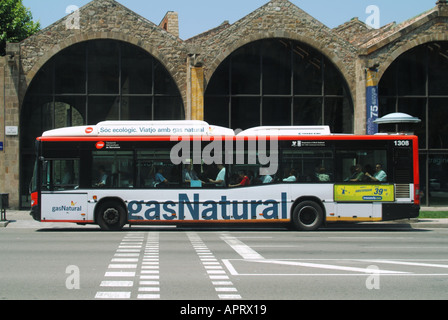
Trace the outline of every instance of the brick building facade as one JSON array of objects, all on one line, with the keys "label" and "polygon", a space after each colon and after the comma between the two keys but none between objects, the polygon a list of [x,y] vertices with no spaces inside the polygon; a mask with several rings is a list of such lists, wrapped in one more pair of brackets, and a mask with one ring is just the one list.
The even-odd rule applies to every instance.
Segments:
[{"label": "brick building facade", "polygon": [[[272,0],[233,24],[226,23],[187,40],[180,39],[177,13],[169,11],[158,26],[113,0],[94,0],[76,12],[60,20],[20,43],[7,45],[7,55],[0,58],[0,142],[4,142],[0,155],[0,193],[9,193],[11,207],[28,207],[27,191],[32,161],[32,136],[41,129],[49,129],[66,125],[88,124],[95,119],[135,120],[145,116],[138,109],[137,97],[152,102],[147,119],[213,119],[243,112],[235,101],[241,98],[255,99],[254,110],[260,110],[261,115],[253,115],[261,124],[265,124],[270,111],[265,109],[271,99],[284,99],[287,112],[277,121],[282,125],[299,123],[300,113],[295,114],[311,97],[321,111],[308,124],[330,124],[338,121],[337,132],[362,134],[366,133],[366,69],[377,64],[381,90],[381,81],[385,85],[393,75],[390,71],[405,56],[407,61],[419,62],[408,55],[416,48],[425,48],[428,58],[436,50],[441,58],[446,54],[444,44],[448,42],[448,3],[439,0],[435,7],[420,15],[398,25],[393,23],[376,30],[355,18],[334,29],[329,28],[287,0]],[[435,174],[448,164],[448,146],[442,144],[433,146],[429,140],[430,133],[437,130],[429,116],[422,130],[422,137],[430,142],[422,145],[422,169],[429,192]],[[100,69],[97,64],[89,62],[96,51],[107,56],[103,44],[110,47],[117,58],[118,71],[108,77],[116,77],[117,93],[109,88],[110,81],[103,86],[91,86]],[[285,72],[291,73],[293,92],[285,94],[275,88],[269,96],[268,79],[262,78],[277,65],[284,67],[283,61],[271,62],[270,52],[281,53],[292,59]],[[237,74],[238,59],[249,60],[249,52],[253,52],[260,61],[261,76],[254,72],[253,77],[263,83],[256,93],[241,89],[238,79],[232,80],[232,73]],[[133,54],[145,60],[153,79],[163,78],[167,86],[158,89],[156,83],[146,91],[133,87],[143,75],[132,75]],[[318,70],[317,81],[323,91],[312,95],[300,90],[301,72],[311,64]],[[75,85],[60,70],[77,51],[85,69],[78,76],[82,86]],[[448,88],[438,84],[442,91],[434,94],[429,90],[414,99],[426,99],[426,107],[422,107],[427,115],[433,99],[448,99]],[[407,94],[392,93],[384,97],[392,107],[396,103],[397,111],[404,111],[400,104]],[[95,111],[95,101],[110,96],[113,106],[104,113]],[[229,82],[231,89],[240,88],[237,93],[216,91],[211,88]],[[167,112],[158,110],[159,99],[170,102],[173,111]],[[436,186],[441,198],[448,181],[447,177]],[[447,204],[435,197],[433,202],[428,196],[425,202],[430,205]],[[433,81],[431,62],[426,63],[428,81]],[[332,109],[337,116],[325,118],[326,111]],[[75,102],[66,98],[71,94],[80,98]],[[334,82],[342,82],[341,86],[331,91]],[[65,70],[76,71],[76,62]],[[41,108],[36,119],[33,108]],[[81,87],[80,91],[70,89],[70,85]],[[234,125],[233,117],[229,116],[228,124]],[[439,153],[441,162],[431,156]],[[226,102],[213,104],[218,98]],[[440,61],[441,67],[446,68],[444,61]],[[63,110],[62,116],[58,116],[59,109]]]}]

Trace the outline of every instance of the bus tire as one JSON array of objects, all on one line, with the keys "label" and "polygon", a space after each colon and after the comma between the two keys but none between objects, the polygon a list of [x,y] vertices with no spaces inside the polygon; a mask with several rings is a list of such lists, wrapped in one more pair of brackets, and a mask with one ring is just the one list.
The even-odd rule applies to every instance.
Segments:
[{"label": "bus tire", "polygon": [[317,203],[313,201],[305,201],[298,204],[295,208],[293,212],[293,225],[296,230],[301,231],[315,231],[319,229],[323,222],[323,210],[321,206]]},{"label": "bus tire", "polygon": [[119,231],[123,228],[126,223],[126,213],[124,208],[121,204],[116,201],[106,201],[99,206],[97,213],[97,222],[101,229],[105,231]]}]

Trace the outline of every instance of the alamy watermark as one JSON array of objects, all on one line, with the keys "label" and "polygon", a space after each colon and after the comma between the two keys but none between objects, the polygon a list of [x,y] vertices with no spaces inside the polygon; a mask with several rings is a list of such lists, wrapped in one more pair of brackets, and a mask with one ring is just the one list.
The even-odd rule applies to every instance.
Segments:
[{"label": "alamy watermark", "polygon": [[366,9],[365,13],[369,15],[368,16],[366,19],[365,23],[369,26],[375,29],[379,29],[381,25],[380,23],[381,17],[380,9],[378,6],[374,5],[369,5]]},{"label": "alamy watermark", "polygon": [[70,14],[66,17],[65,24],[67,30],[79,30],[80,28],[80,14],[79,7],[75,5],[69,5],[66,9],[66,14]]},{"label": "alamy watermark", "polygon": [[68,265],[66,269],[66,274],[68,274],[68,276],[65,283],[67,289],[70,290],[79,290],[80,288],[80,270],[78,266],[74,265]]},{"label": "alamy watermark", "polygon": [[380,270],[378,266],[372,265],[368,267],[367,266],[367,270],[370,274],[367,279],[365,283],[367,289],[370,290],[380,290]]},{"label": "alamy watermark", "polygon": [[[183,137],[172,137],[170,141],[179,141],[171,150],[170,157],[171,161],[174,165],[185,164],[203,164],[210,165],[214,164],[229,165],[260,165],[259,176],[275,175],[279,167],[278,148],[278,136],[258,136],[257,139],[251,137],[246,139],[244,138],[237,138],[235,142],[233,138],[219,137],[214,137],[213,140],[206,136],[198,137],[193,139],[189,136]],[[210,142],[204,146],[203,142]]]}]

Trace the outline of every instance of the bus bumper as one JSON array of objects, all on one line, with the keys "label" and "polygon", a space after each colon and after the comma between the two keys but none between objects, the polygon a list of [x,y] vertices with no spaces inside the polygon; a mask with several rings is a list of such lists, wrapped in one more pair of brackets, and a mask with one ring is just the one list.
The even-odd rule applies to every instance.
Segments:
[{"label": "bus bumper", "polygon": [[413,204],[388,204],[383,204],[382,213],[383,221],[390,221],[403,219],[414,218],[418,218],[420,211],[420,206]]},{"label": "bus bumper", "polygon": [[39,222],[41,221],[41,217],[40,206],[38,205],[34,206],[31,209],[30,215],[34,218],[33,219]]}]

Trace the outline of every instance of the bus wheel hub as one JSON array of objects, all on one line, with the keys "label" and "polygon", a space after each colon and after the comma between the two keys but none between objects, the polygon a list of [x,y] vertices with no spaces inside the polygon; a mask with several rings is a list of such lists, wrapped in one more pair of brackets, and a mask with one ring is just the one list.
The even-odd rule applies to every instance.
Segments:
[{"label": "bus wheel hub", "polygon": [[110,208],[106,210],[105,210],[103,215],[104,221],[108,224],[113,225],[111,224],[116,224],[119,220],[120,215],[118,211],[114,208]]}]

